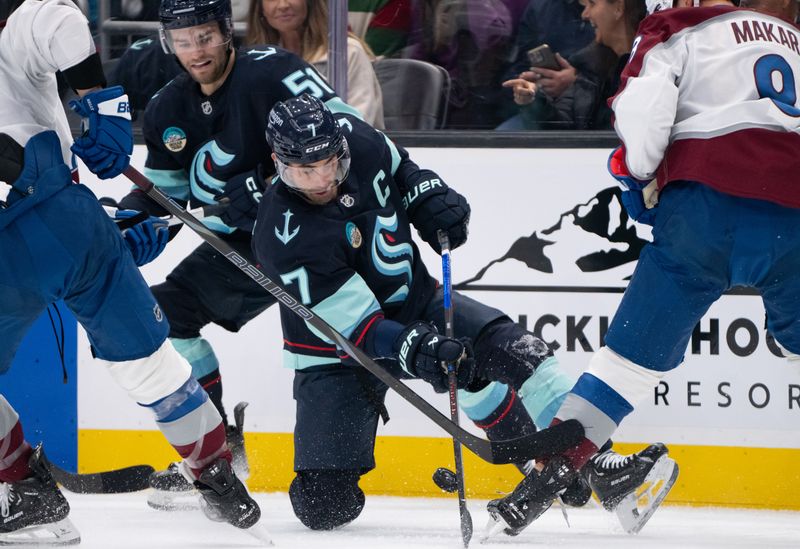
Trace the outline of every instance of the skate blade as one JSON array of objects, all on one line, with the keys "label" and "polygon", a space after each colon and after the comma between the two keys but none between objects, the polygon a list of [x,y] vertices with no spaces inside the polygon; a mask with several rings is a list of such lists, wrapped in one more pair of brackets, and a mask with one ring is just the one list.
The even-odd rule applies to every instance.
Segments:
[{"label": "skate blade", "polygon": [[571,527],[567,510],[567,506],[560,497],[557,500],[561,509],[562,516],[568,528],[572,528]]},{"label": "skate blade", "polygon": [[65,518],[58,522],[39,525],[34,525],[11,532],[7,533],[0,533],[0,546],[58,546],[79,544],[81,540],[79,531],[69,519]]},{"label": "skate blade", "polygon": [[271,547],[275,545],[272,539],[270,534],[264,525],[260,521],[255,524],[249,528],[242,530],[259,541],[263,546],[267,547]]},{"label": "skate blade", "polygon": [[491,538],[496,536],[508,528],[508,526],[502,518],[497,518],[490,516],[483,532],[478,537],[479,543],[483,544],[488,542]]},{"label": "skate blade", "polygon": [[627,534],[636,534],[641,530],[668,494],[678,477],[679,469],[675,461],[664,454],[656,462],[641,485],[632,493],[625,497],[616,507],[615,512],[622,527]]},{"label": "skate blade", "polygon": [[200,509],[200,495],[196,490],[192,490],[179,492],[172,492],[160,490],[153,490],[148,494],[147,503],[151,508],[161,511],[166,511],[170,512],[177,511],[195,511]]}]

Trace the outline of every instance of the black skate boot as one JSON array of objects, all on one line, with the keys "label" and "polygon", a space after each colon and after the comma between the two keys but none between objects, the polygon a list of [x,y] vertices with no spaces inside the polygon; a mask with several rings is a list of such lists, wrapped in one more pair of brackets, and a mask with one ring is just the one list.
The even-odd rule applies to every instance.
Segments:
[{"label": "black skate boot", "polygon": [[511,494],[503,498],[490,501],[486,507],[491,517],[484,539],[489,537],[501,529],[507,534],[513,536],[517,535],[551,506],[554,500],[560,496],[574,481],[578,474],[573,468],[567,459],[562,456],[557,456],[550,461],[540,473],[533,471],[526,476]]},{"label": "black skate boot", "polygon": [[[561,502],[570,507],[582,507],[586,505],[591,498],[592,490],[585,479],[583,474],[576,476],[575,479],[560,496]],[[514,464],[521,473],[526,476],[535,469],[535,460],[531,460],[523,464],[521,463]]]},{"label": "black skate boot", "polygon": [[39,445],[34,450],[28,462],[33,474],[29,477],[15,483],[0,483],[0,545],[66,545],[80,543],[80,534],[68,518],[70,509],[67,501],[54,481],[50,472],[50,466]]},{"label": "black skate boot", "polygon": [[663,444],[657,443],[649,446],[637,454],[623,456],[611,450],[597,454],[591,458],[584,468],[589,483],[605,509],[616,513],[623,528],[629,533],[638,533],[666,496],[676,481],[679,471],[677,464],[668,455],[668,448]]},{"label": "black skate boot", "polygon": [[209,519],[218,522],[226,522],[238,528],[246,529],[251,527],[257,523],[260,517],[260,509],[257,503],[251,498],[242,482],[235,476],[228,461],[223,458],[218,458],[214,463],[204,469],[194,484],[201,494],[201,508]]}]

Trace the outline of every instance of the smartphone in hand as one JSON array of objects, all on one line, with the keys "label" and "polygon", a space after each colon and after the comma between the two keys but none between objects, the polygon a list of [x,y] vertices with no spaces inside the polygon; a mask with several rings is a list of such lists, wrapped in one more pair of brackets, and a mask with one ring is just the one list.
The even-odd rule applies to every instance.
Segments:
[{"label": "smartphone in hand", "polygon": [[543,44],[528,51],[527,55],[532,68],[544,68],[552,70],[561,70],[562,68],[548,44]]}]

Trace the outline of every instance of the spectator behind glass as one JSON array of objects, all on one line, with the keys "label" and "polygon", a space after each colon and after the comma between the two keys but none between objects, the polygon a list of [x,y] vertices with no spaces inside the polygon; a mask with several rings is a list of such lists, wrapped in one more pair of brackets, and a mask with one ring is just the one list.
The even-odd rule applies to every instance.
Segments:
[{"label": "spectator behind glass", "polygon": [[354,34],[365,42],[376,56],[392,56],[403,49],[407,45],[413,26],[413,22],[418,15],[421,0],[348,0],[348,23],[351,30]]},{"label": "spectator behind glass", "polygon": [[[639,23],[646,15],[645,0],[585,0],[585,8],[581,16],[595,28],[595,41],[574,54],[569,61],[559,56],[559,61],[563,68],[559,71],[536,68],[523,72],[518,78],[502,83],[513,90],[515,103],[523,108],[520,117],[512,121],[520,126],[512,128],[509,120],[497,129],[611,129],[611,112],[606,103],[618,88],[621,73],[627,61]],[[574,81],[562,90],[558,84],[563,81],[557,73],[570,73]]]},{"label": "spectator behind glass", "polygon": [[583,7],[578,0],[530,0],[520,20],[512,53],[513,62],[506,72],[505,80],[513,78],[530,68],[527,51],[543,44],[548,44],[552,50],[565,58],[569,58],[579,50],[591,43],[596,35],[590,23],[581,17]]},{"label": "spectator behind glass", "polygon": [[502,102],[502,91],[496,86],[506,65],[513,40],[514,23],[509,8],[503,0],[430,0],[424,4],[424,12],[417,25],[404,56],[434,63],[446,69],[451,76],[451,87],[447,128],[468,129],[493,128],[504,118],[499,109]]},{"label": "spectator behind glass", "polygon": [[[581,15],[583,7],[578,0],[531,0],[520,21],[512,54],[513,62],[507,70],[503,79],[506,83],[521,78],[526,79],[533,83],[527,51],[543,44],[548,44],[563,67],[562,71],[548,71],[549,77],[542,77],[538,83],[540,88],[551,97],[557,97],[575,81],[578,72],[565,60],[591,43],[595,37],[594,29]],[[541,118],[534,111],[541,109],[544,105],[526,108],[524,117],[518,113],[500,125],[497,129],[508,131],[534,129],[525,121]],[[521,83],[514,91],[514,103],[521,105],[517,100],[519,95],[526,95],[532,98],[534,88]],[[507,116],[518,111],[517,106],[504,104]]]},{"label": "spectator behind glass", "polygon": [[[245,44],[249,46],[259,44],[275,44],[298,55],[311,64],[322,74],[327,76],[328,60],[328,9],[326,0],[251,0],[248,16],[247,33]],[[381,89],[372,65],[373,56],[366,45],[351,33],[348,38],[348,85],[347,102],[361,113],[367,123],[378,129],[384,128],[382,96]]]}]

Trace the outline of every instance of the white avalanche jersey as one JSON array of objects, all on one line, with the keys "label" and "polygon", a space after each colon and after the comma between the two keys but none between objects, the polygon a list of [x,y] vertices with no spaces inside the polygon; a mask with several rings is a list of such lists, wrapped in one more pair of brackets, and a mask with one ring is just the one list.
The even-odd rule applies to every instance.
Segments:
[{"label": "white avalanche jersey", "polygon": [[656,175],[660,188],[674,180],[698,181],[731,195],[769,200],[789,207],[800,207],[800,102],[798,98],[800,79],[800,31],[789,22],[753,11],[725,6],[671,9],[651,15],[642,22],[629,62],[623,73],[620,92],[610,101],[616,117],[615,128],[626,148],[626,161],[631,175],[648,181]]},{"label": "white avalanche jersey", "polygon": [[5,27],[0,33],[0,133],[6,133],[24,146],[32,136],[47,130],[56,130],[61,142],[65,163],[71,165],[71,154],[69,150],[72,139],[66,116],[58,95],[55,72],[73,67],[95,52],[95,48],[86,19],[74,3],[69,0],[26,0],[9,18]]}]

